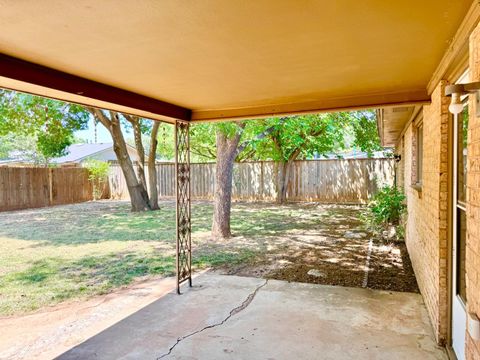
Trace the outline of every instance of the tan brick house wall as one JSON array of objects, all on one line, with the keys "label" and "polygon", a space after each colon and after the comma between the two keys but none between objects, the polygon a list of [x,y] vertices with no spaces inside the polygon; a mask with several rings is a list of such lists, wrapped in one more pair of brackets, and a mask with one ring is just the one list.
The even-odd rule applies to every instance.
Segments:
[{"label": "tan brick house wall", "polygon": [[[448,186],[450,171],[448,162],[449,126],[452,122],[452,117],[448,110],[450,99],[444,96],[445,82],[441,82],[432,95],[432,103],[422,109],[424,132],[423,142],[424,146],[423,159],[423,182],[420,190],[411,186],[415,175],[416,154],[415,149],[415,122],[408,125],[397,145],[397,150],[402,156],[399,184],[404,184],[408,207],[408,213],[406,227],[406,242],[420,289],[427,307],[438,343],[443,345],[447,337],[449,323],[448,318],[448,283],[449,275],[447,266],[449,253],[447,249],[448,243],[448,224],[451,220],[448,210],[449,197]],[[470,96],[470,114],[467,151],[468,155],[467,174],[467,234],[466,267],[468,312],[480,317],[480,117],[476,116],[474,96]],[[470,37],[470,81],[480,81],[480,24]],[[466,358],[472,360],[480,360],[480,341],[474,341],[466,331]]]},{"label": "tan brick house wall", "polygon": [[450,118],[448,111],[449,99],[443,96],[444,92],[445,82],[441,82],[432,95],[432,103],[422,109],[423,121],[423,157],[422,186],[420,190],[411,186],[416,177],[414,173],[416,168],[416,127],[421,116],[408,126],[403,137],[403,146],[399,143],[396,148],[403,153],[402,164],[403,168],[400,172],[403,176],[404,191],[407,197],[408,211],[406,226],[406,243],[421,292],[427,307],[438,344],[446,343],[448,321],[447,294],[447,222],[448,210],[447,206],[448,158],[448,122]]},{"label": "tan brick house wall", "polygon": [[[480,317],[480,117],[476,116],[474,96],[470,96],[470,111],[467,150],[468,157],[467,168],[467,236],[466,261],[467,311]],[[480,25],[476,29],[471,35],[470,40],[470,81],[480,81]],[[467,348],[466,355],[468,359],[480,360],[480,341],[475,341],[469,336],[467,331]]]}]

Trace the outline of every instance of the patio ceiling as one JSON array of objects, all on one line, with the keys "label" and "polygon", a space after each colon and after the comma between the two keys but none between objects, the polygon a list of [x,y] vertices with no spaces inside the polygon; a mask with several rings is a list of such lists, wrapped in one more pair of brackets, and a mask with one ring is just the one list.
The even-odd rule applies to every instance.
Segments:
[{"label": "patio ceiling", "polygon": [[425,103],[429,101],[428,85],[471,5],[473,0],[410,0],[400,1],[368,0],[306,1],[272,0],[237,2],[217,0],[195,1],[112,0],[72,1],[51,0],[37,1],[16,1],[0,0],[0,52],[8,56],[0,56],[0,86],[32,93],[168,121],[174,118],[198,121],[217,119],[247,118],[280,114]]}]

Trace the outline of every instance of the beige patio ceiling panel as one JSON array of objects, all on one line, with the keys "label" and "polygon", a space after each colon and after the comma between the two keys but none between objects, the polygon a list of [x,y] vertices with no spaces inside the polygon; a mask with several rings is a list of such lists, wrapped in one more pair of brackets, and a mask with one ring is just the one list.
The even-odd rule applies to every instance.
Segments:
[{"label": "beige patio ceiling panel", "polygon": [[[191,109],[193,119],[232,118],[296,112],[424,102],[428,99],[427,84],[471,4],[471,0],[414,0],[393,1],[377,0],[295,1],[291,0],[229,1],[220,0],[198,1],[141,0],[63,1],[59,0],[25,1],[0,0],[0,52],[75,75]],[[76,100],[94,105],[99,103],[89,99]],[[6,79],[0,78],[0,86],[10,85]],[[56,97],[70,99],[57,92]]]}]

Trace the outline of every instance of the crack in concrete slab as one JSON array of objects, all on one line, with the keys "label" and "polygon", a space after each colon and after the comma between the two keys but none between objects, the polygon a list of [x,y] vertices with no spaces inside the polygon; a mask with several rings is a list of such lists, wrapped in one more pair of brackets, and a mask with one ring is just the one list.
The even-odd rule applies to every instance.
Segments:
[{"label": "crack in concrete slab", "polygon": [[230,311],[228,316],[220,322],[206,326],[203,328],[178,338],[176,342],[170,347],[168,352],[156,358],[156,360],[162,359],[172,354],[173,351],[178,344],[184,340],[197,334],[209,329],[221,326],[227,322],[231,317],[237,314],[247,308],[253,300],[260,289],[267,285],[269,279],[266,279],[264,283],[255,288],[255,290],[247,296],[247,297],[242,303],[242,304],[236,307]]}]

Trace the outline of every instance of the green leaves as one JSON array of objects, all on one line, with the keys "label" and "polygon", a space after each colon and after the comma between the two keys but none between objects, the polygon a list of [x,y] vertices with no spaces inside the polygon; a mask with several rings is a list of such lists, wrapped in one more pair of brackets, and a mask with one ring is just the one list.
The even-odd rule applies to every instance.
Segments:
[{"label": "green leaves", "polygon": [[312,158],[316,155],[320,155],[341,150],[345,147],[344,138],[348,117],[343,113],[333,113],[331,114],[313,114],[294,116],[287,118],[271,118],[264,121],[260,126],[262,129],[257,129],[260,131],[273,126],[274,129],[269,136],[257,142],[255,145],[258,152],[257,157],[263,160],[269,159],[279,161],[285,161],[294,160],[300,158]]},{"label": "green leaves", "polygon": [[175,155],[175,148],[174,129],[174,125],[171,124],[161,123],[158,130],[157,147],[157,153],[161,160],[170,160],[174,159]]},{"label": "green leaves", "polygon": [[[263,160],[287,161],[298,159],[307,159],[322,155],[341,152],[351,148],[357,148],[372,155],[374,151],[381,149],[377,131],[374,111],[356,111],[318,114],[311,114],[232,122],[192,124],[190,133],[191,149],[191,159],[195,162],[214,161],[216,157],[216,132],[220,131],[229,137],[241,132],[241,146],[243,150],[236,161]],[[90,115],[88,111],[81,106],[6,90],[0,90],[0,157],[9,152],[5,136],[30,137],[35,144],[36,157],[47,159],[64,155],[64,151],[73,141],[73,132],[86,128]],[[168,160],[173,159],[175,148],[173,134],[174,127],[169,124],[162,124],[159,129],[157,154],[163,159]],[[152,122],[140,119],[141,133],[146,136],[151,133]],[[126,131],[131,128],[131,124],[125,117],[119,117]]]},{"label": "green leaves", "polygon": [[368,205],[374,224],[380,226],[390,224],[398,225],[401,219],[401,216],[406,212],[405,195],[395,186],[385,186],[375,194],[372,200]]},{"label": "green leaves", "polygon": [[[237,161],[271,160],[280,161],[287,161],[297,159],[307,159],[338,152],[339,157],[342,151],[356,148],[366,152],[370,155],[381,148],[376,127],[376,120],[374,111],[357,111],[355,112],[344,112],[300,115],[287,117],[277,117],[239,122],[193,124],[191,128],[191,142],[192,160],[197,161],[210,161],[215,160],[215,136],[217,129],[228,136],[232,136],[238,131],[242,132],[241,144],[247,144],[237,158]],[[239,126],[244,126],[242,130]]]},{"label": "green leaves", "polygon": [[107,179],[110,169],[110,163],[94,159],[88,159],[84,162],[83,166],[88,169],[89,173],[89,179],[93,185],[93,191],[94,199],[96,200],[100,198],[102,193],[102,185]]},{"label": "green leaves", "polygon": [[354,140],[353,145],[357,147],[362,151],[366,152],[370,156],[372,156],[374,151],[382,150],[378,133],[377,128],[375,112],[371,111],[358,111],[352,113],[353,119],[352,123],[354,134]]},{"label": "green leaves", "polygon": [[88,159],[83,163],[83,167],[87,168],[89,172],[89,180],[94,181],[101,181],[106,179],[109,173],[110,169],[110,164],[107,162],[99,160],[93,159]]},{"label": "green leaves", "polygon": [[66,147],[72,144],[74,131],[85,129],[87,126],[89,115],[87,111],[79,105],[66,103],[59,101],[7,90],[0,90],[0,136],[4,137],[13,135],[33,138],[36,144],[36,149],[45,159],[56,157],[63,155]]}]

